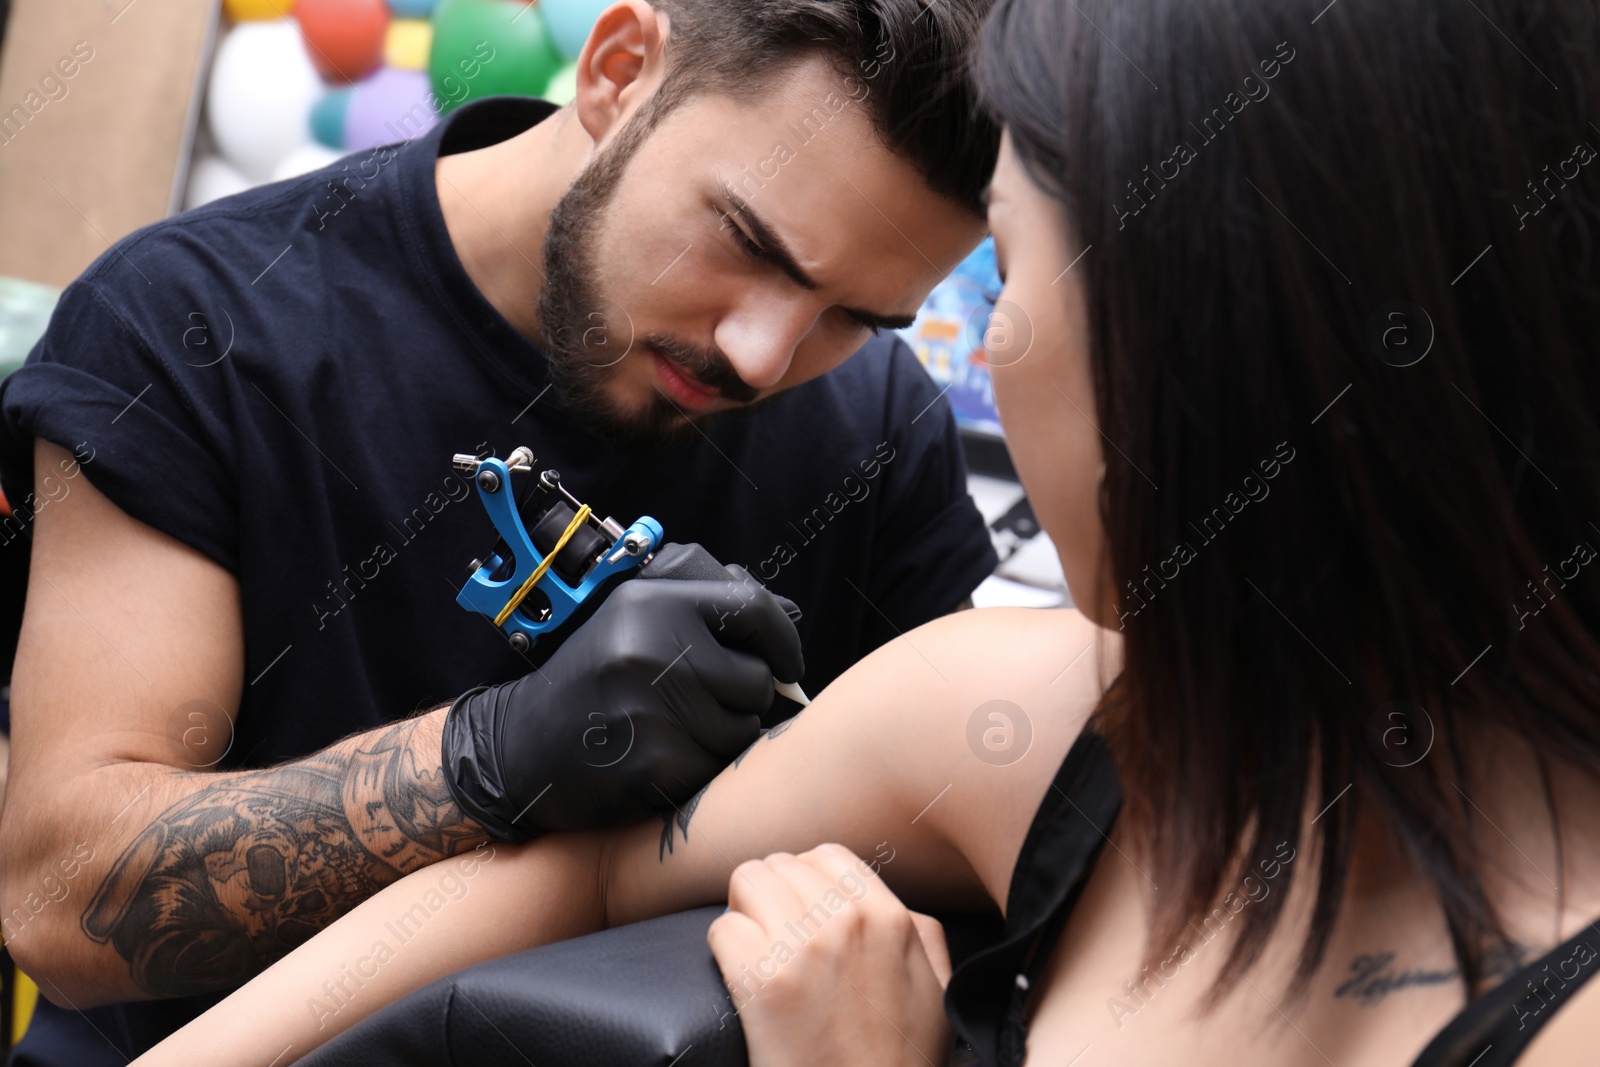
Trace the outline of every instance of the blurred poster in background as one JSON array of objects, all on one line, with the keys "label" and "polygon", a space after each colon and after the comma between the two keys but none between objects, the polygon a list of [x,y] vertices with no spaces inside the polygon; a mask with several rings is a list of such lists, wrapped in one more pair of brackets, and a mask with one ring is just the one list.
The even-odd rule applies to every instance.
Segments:
[{"label": "blurred poster in background", "polygon": [[970,434],[999,438],[1001,432],[984,345],[989,319],[1000,286],[992,238],[986,238],[981,245],[932,291],[912,326],[899,331],[933,379],[946,390],[945,394],[962,429]]}]

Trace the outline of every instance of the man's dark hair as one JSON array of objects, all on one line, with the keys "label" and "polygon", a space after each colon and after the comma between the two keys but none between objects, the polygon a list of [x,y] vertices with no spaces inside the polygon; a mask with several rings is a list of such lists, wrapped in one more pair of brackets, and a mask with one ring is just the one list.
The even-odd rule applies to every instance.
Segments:
[{"label": "man's dark hair", "polygon": [[991,0],[653,0],[654,7],[668,15],[668,69],[663,85],[652,102],[650,124],[693,95],[707,91],[746,96],[796,62],[816,54],[830,58],[843,78],[856,78],[868,88],[863,102],[883,143],[922,174],[931,189],[980,217],[984,212],[981,197],[993,168],[999,141],[998,125],[977,111],[967,69]]}]

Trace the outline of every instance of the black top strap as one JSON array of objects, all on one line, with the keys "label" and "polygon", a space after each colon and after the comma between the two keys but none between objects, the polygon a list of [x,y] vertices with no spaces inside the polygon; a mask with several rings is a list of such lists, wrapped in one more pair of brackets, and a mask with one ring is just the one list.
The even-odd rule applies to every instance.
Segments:
[{"label": "black top strap", "polygon": [[[1022,1064],[1026,1033],[1026,992],[1037,979],[1107,840],[1121,807],[1122,795],[1105,739],[1086,728],[1068,752],[1025,837],[1011,881],[1003,936],[992,945],[972,953],[955,968],[944,1001],[954,1028],[984,1067],[1011,1067]],[[1595,921],[1485,994],[1468,1003],[1417,1057],[1412,1067],[1511,1067],[1541,1029],[1600,967],[1600,920]]]},{"label": "black top strap", "polygon": [[986,1066],[1020,1063],[1025,1027],[1023,994],[1047,959],[1054,941],[1083,888],[1120,809],[1123,798],[1106,742],[1097,733],[1085,728],[1068,753],[1040,805],[1021,848],[1009,890],[1004,937],[998,943],[972,954],[954,971],[946,993],[946,1009],[954,1027]]},{"label": "black top strap", "polygon": [[1507,1067],[1515,1063],[1537,1033],[1600,967],[1600,928],[1593,923],[1481,996],[1469,1002],[1418,1056],[1412,1067]]}]

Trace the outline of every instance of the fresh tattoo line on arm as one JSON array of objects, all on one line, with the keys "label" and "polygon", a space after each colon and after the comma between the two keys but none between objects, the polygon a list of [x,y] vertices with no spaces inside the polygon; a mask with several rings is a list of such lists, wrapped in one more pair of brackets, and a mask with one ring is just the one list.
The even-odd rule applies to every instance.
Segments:
[{"label": "fresh tattoo line on arm", "polygon": [[[658,853],[658,862],[664,863],[666,855],[674,851],[674,825],[687,843],[689,825],[695,812],[711,783],[708,782],[683,805],[675,810],[663,813],[663,825]],[[735,757],[731,765],[736,769],[753,749],[763,741],[772,741],[788,730],[799,716],[798,714],[761,732],[757,739]]]},{"label": "fresh tattoo line on arm", "polygon": [[182,996],[237,986],[312,936],[375,891],[428,864],[470,849],[488,836],[461,813],[426,747],[433,722],[420,716],[336,744],[301,761],[263,770],[179,776],[212,780],[160,813],[116,859],[79,920],[83,932],[96,943],[110,943],[128,963],[134,983],[153,996]]}]

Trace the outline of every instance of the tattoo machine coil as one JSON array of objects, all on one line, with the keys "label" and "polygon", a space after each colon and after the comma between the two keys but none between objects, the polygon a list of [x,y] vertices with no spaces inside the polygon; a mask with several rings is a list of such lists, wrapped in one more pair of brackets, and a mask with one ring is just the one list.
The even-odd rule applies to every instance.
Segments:
[{"label": "tattoo machine coil", "polygon": [[526,507],[519,507],[512,492],[512,474],[537,471],[537,460],[527,447],[518,447],[504,460],[456,453],[452,462],[457,471],[473,478],[481,501],[500,536],[494,551],[485,559],[472,560],[470,576],[456,598],[462,607],[490,618],[517,652],[526,652],[541,635],[560,626],[603,582],[648,560],[663,540],[664,530],[655,519],[645,515],[625,529],[613,518],[598,519],[561,484],[561,474],[552,468],[539,471]]}]

